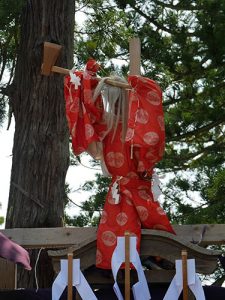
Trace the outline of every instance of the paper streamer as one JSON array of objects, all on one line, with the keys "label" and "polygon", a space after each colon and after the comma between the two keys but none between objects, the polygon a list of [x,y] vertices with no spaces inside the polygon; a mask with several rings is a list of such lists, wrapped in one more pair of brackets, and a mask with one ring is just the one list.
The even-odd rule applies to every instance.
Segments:
[{"label": "paper streamer", "polygon": [[[80,259],[73,259],[73,286],[75,286],[79,294],[83,300],[97,300],[97,299],[85,278],[82,273],[80,269]],[[59,299],[67,285],[68,285],[68,260],[64,259],[60,261],[61,269],[54,282],[53,281],[52,290],[52,300],[59,300]]]},{"label": "paper streamer", "polygon": [[[133,295],[135,300],[147,300],[151,299],[151,297],[146,279],[144,273],[141,263],[139,255],[136,248],[136,244],[137,238],[135,237],[130,237],[130,262],[132,263],[136,270],[138,275],[138,282],[133,285],[132,288]],[[125,260],[125,238],[123,237],[118,237],[117,240],[117,245],[113,253],[111,263],[112,271],[114,279],[114,284],[113,288],[116,295],[119,300],[124,300],[124,299],[117,283],[116,279],[118,271],[121,265]]]},{"label": "paper streamer", "polygon": [[[188,259],[187,262],[188,283],[188,285],[190,289],[193,293],[196,298],[196,300],[205,300],[205,296],[204,291],[202,287],[201,282],[195,271],[195,260],[193,259]],[[183,283],[182,264],[182,260],[176,260],[176,273],[168,289],[166,294],[163,299],[164,300],[169,300],[173,299],[174,300],[178,299],[181,292],[183,288]]]}]

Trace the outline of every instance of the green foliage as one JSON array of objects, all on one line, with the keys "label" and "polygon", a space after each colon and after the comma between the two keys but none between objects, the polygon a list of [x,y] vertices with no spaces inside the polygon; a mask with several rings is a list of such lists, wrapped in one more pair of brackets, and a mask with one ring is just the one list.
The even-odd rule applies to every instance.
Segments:
[{"label": "green foliage", "polygon": [[10,0],[0,0],[0,54],[0,116],[0,124],[2,123],[5,115],[6,101],[11,92],[10,87],[15,69],[15,65],[17,53],[20,26],[19,23],[20,14],[23,6],[26,0],[20,0],[16,1]]},{"label": "green foliage", "polygon": [[91,191],[93,194],[89,199],[78,205],[81,209],[81,210],[79,214],[72,217],[66,215],[65,219],[65,223],[68,225],[73,226],[97,226],[99,222],[100,217],[103,207],[109,184],[110,184],[110,179],[107,177],[105,177],[100,174],[96,174],[96,179],[93,181],[88,181],[80,188],[84,191]]},{"label": "green foliage", "polygon": [[4,217],[2,216],[0,216],[0,224],[1,226],[4,222]]}]

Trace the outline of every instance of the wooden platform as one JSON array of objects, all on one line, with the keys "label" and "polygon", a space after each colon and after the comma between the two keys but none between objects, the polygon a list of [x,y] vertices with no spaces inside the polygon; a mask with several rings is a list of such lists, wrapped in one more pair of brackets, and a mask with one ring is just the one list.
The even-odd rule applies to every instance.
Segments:
[{"label": "wooden platform", "polygon": [[[197,272],[204,274],[209,274],[213,272],[217,265],[217,259],[221,252],[213,250],[206,249],[206,246],[213,245],[221,245],[225,244],[225,224],[202,224],[200,225],[177,225],[173,226],[177,234],[176,236],[166,232],[146,229],[142,230],[141,255],[141,259],[145,259],[149,256],[160,256],[172,262],[180,258],[181,249],[187,249],[188,253],[188,258],[195,258],[196,262]],[[97,228],[85,227],[86,228],[72,227],[63,228],[18,228],[1,230],[1,232],[25,248],[44,248],[48,249],[48,254],[51,256],[56,273],[59,268],[59,260],[66,257],[69,251],[74,253],[74,257],[80,258],[82,271],[89,270],[86,275],[93,282],[97,283],[102,279],[98,272],[91,267],[95,265],[96,237]],[[155,271],[146,271],[146,276],[152,282],[157,282],[161,276]],[[164,272],[163,279],[168,281],[174,276],[174,270]]]},{"label": "wooden platform", "polygon": [[[27,249],[34,249],[43,248],[48,249],[48,253],[52,260],[56,274],[59,271],[60,259],[67,257],[67,253],[72,251],[75,258],[80,258],[81,264],[81,268],[90,284],[96,288],[113,283],[112,276],[107,276],[102,271],[95,268],[96,240],[97,227],[65,227],[61,228],[17,228],[0,230],[4,234],[17,243]],[[143,260],[150,256],[159,256],[173,263],[177,259],[181,259],[181,251],[185,249],[188,251],[188,258],[195,258],[197,272],[203,274],[211,274],[217,266],[218,257],[221,253],[219,251],[207,249],[206,246],[217,245],[225,245],[225,224],[198,224],[196,225],[174,225],[173,227],[177,235],[173,235],[163,231],[144,229],[142,230],[141,251],[140,255]],[[175,274],[175,270],[146,270],[145,273],[148,282],[155,283],[161,283],[170,282]],[[136,274],[131,274],[131,281],[135,281]],[[123,276],[117,280],[123,284]],[[4,278],[5,274],[1,274],[0,270],[0,277]],[[10,277],[14,278],[13,270]],[[10,287],[14,285],[14,281]]]}]

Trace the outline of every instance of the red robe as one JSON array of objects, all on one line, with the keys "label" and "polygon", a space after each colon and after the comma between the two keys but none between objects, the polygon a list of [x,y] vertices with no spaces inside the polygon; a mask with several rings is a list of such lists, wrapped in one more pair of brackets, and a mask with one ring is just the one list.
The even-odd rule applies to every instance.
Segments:
[{"label": "red robe", "polygon": [[[97,243],[96,266],[102,268],[111,269],[111,257],[116,245],[117,237],[124,236],[125,231],[129,231],[133,235],[137,236],[137,249],[140,249],[141,228],[158,229],[174,233],[174,232],[165,213],[157,201],[153,200],[152,187],[152,182],[148,179],[152,175],[155,164],[162,159],[165,142],[165,134],[163,113],[162,106],[162,92],[158,85],[152,80],[139,76],[129,76],[128,81],[132,88],[129,94],[129,107],[128,128],[125,142],[123,143],[121,139],[122,128],[120,122],[113,140],[114,129],[103,138],[106,127],[102,120],[102,106],[100,97],[95,104],[81,96],[86,94],[91,95],[96,85],[96,82],[91,86],[84,83],[80,88],[78,118],[74,119],[68,103],[72,100],[69,96],[69,88],[73,91],[73,87],[69,82],[69,77],[66,78],[65,93],[66,104],[70,130],[72,135],[73,149],[76,154],[86,150],[89,144],[94,141],[101,141],[103,146],[103,151],[104,161],[109,172],[112,176],[112,180],[101,217],[97,235]],[[83,132],[82,126],[91,128],[91,135]],[[114,188],[119,195],[119,203],[116,204],[115,198],[113,192]],[[79,123],[78,130],[73,131],[74,125]],[[115,189],[115,181],[119,185]],[[90,107],[85,106],[86,101]],[[92,104],[96,111],[92,108]]]}]

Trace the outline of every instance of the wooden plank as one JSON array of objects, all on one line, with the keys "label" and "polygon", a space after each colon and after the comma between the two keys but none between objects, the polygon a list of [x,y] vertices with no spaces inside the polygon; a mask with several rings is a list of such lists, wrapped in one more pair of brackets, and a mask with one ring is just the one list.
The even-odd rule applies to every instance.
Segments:
[{"label": "wooden plank", "polygon": [[130,39],[129,43],[130,61],[129,71],[129,75],[140,75],[141,57],[141,48],[140,39],[137,37],[133,37],[135,38]]},{"label": "wooden plank", "polygon": [[[0,231],[1,232],[22,246],[26,248],[38,248],[42,247],[49,248],[57,248],[66,247],[74,245],[80,246],[84,243],[93,242],[96,238],[97,227],[82,227],[84,228],[76,227],[59,227],[57,228],[24,228],[2,229]],[[225,224],[198,224],[194,225],[174,225],[173,227],[178,237],[182,237],[185,241],[194,242],[201,240],[201,236],[203,231],[205,230],[205,233],[200,244],[201,246],[210,245],[221,245],[225,244]],[[151,230],[147,229],[142,229],[142,238],[145,238],[145,236],[151,234]]]},{"label": "wooden plank", "polygon": [[74,228],[68,227],[58,227],[56,228],[17,228],[1,230],[0,231],[1,232],[8,237],[25,248],[42,248],[40,247],[47,248],[63,248],[75,245],[78,247],[81,247],[86,244],[95,240],[96,236],[97,227],[72,227]]},{"label": "wooden plank", "polygon": [[[201,246],[212,245],[224,245],[225,243],[225,224],[194,224],[192,225],[173,225],[173,227],[177,235],[187,241],[197,243],[202,239],[200,243]],[[148,234],[149,229],[143,229],[142,231],[142,235],[147,234]],[[203,232],[206,232],[202,235],[202,234]]]}]

